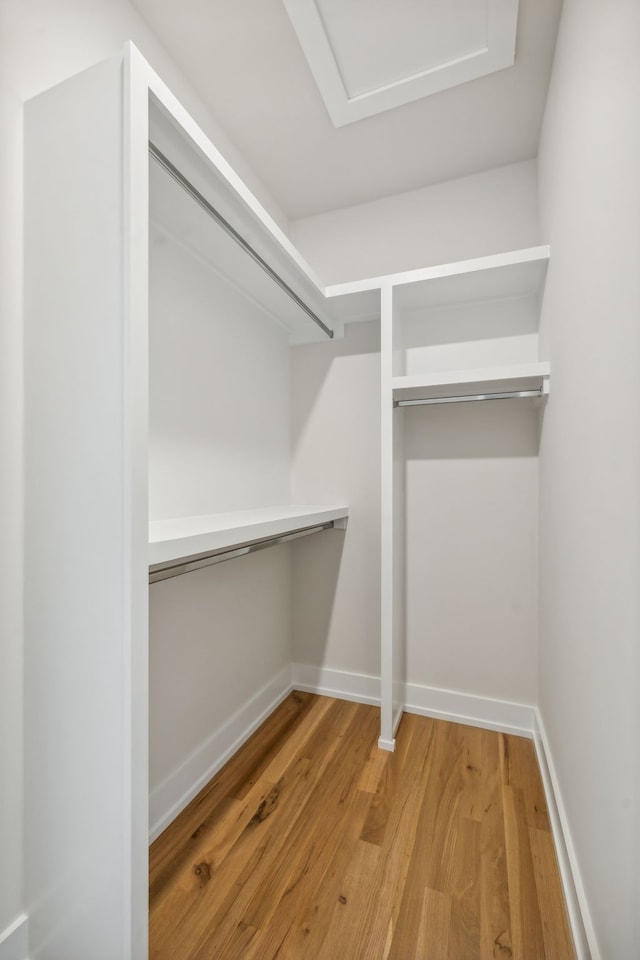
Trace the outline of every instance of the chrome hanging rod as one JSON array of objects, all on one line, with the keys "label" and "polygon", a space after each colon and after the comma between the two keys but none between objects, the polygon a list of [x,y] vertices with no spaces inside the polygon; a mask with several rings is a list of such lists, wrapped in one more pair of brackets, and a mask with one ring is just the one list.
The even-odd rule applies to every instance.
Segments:
[{"label": "chrome hanging rod", "polygon": [[540,397],[543,395],[542,388],[531,390],[500,392],[485,394],[466,395],[400,400],[394,401],[394,407],[399,407],[436,404],[508,399],[517,398]]},{"label": "chrome hanging rod", "polygon": [[181,575],[215,564],[253,553],[269,547],[290,542],[312,534],[321,532],[334,527],[334,521],[329,521],[288,534],[280,535],[251,542],[238,547],[233,547],[200,555],[185,561],[179,561],[172,565],[158,569],[149,570],[149,584]]},{"label": "chrome hanging rod", "polygon": [[334,338],[334,333],[275,271],[247,241],[235,229],[159,149],[149,140],[149,154],[185,191],[245,252],[303,311],[330,338]]}]

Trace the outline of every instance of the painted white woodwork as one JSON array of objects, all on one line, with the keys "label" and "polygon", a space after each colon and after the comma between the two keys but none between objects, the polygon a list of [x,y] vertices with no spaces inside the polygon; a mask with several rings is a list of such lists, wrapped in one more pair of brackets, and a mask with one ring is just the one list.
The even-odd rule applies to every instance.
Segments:
[{"label": "painted white woodwork", "polygon": [[[123,62],[120,57],[90,70],[28,103],[25,112],[25,228],[26,242],[25,367],[25,876],[31,954],[44,958],[115,960],[147,957],[146,940],[147,748],[146,609],[146,475],[139,472],[146,404],[145,376],[136,363],[145,325],[129,313],[132,302],[123,272],[130,250],[127,195],[132,166],[126,161]],[[145,275],[138,279],[139,304],[144,301]],[[136,134],[146,140],[144,123]]]},{"label": "painted white woodwork", "polygon": [[399,306],[413,309],[424,308],[539,293],[543,284],[550,251],[548,244],[534,247],[511,251],[389,274],[383,276],[328,285],[325,292],[328,297],[333,297],[376,289],[386,285],[408,288],[400,297]]},{"label": "painted white woodwork", "polygon": [[507,366],[417,374],[392,378],[391,387],[394,400],[406,400],[495,393],[511,391],[520,391],[541,390],[543,395],[549,395],[550,366],[549,362],[533,362]]},{"label": "painted white woodwork", "polygon": [[485,0],[481,3],[460,0],[453,10],[447,0],[433,0],[427,5],[417,5],[409,0],[400,0],[391,7],[378,0],[371,11],[371,2],[356,0],[346,3],[335,0],[283,0],[286,8],[334,126],[339,127],[508,67],[514,64],[518,0]]},{"label": "painted white woodwork", "polygon": [[235,549],[252,542],[290,534],[324,523],[347,519],[349,510],[346,506],[329,506],[292,505],[233,512],[203,516],[178,518],[149,522],[149,566],[163,565],[178,560],[209,552]]},{"label": "painted white woodwork", "polygon": [[[455,690],[431,687],[425,684],[407,683],[402,692],[404,711],[412,713],[533,738],[536,727],[535,708],[525,702],[510,701],[494,697],[483,697]],[[292,685],[294,689],[375,705],[380,705],[380,686],[379,677],[295,662],[292,666]]]},{"label": "painted white woodwork", "polygon": [[394,750],[394,689],[396,652],[402,640],[395,631],[398,600],[395,588],[396,584],[395,573],[397,558],[395,547],[398,525],[394,525],[394,432],[395,416],[393,408],[388,402],[391,378],[392,336],[392,306],[393,290],[389,285],[381,290],[381,501],[381,687],[381,731],[378,745],[383,749]]}]

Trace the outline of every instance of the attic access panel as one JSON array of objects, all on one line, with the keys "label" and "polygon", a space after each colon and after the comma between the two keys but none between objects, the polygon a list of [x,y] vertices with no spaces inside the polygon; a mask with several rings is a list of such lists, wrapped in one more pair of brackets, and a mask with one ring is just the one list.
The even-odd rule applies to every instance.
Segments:
[{"label": "attic access panel", "polygon": [[514,64],[518,6],[517,0],[398,0],[391,4],[384,0],[282,0],[288,13],[334,126],[339,127],[503,69]]}]

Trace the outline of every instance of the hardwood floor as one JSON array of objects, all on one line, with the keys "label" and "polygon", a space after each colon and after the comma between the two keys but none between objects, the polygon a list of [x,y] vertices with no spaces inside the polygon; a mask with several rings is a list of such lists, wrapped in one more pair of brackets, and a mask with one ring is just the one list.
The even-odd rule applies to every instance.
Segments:
[{"label": "hardwood floor", "polygon": [[150,856],[150,960],[293,960],[494,960],[575,960],[541,782],[532,743],[526,739],[406,714],[398,731],[396,753],[377,750],[379,712],[374,707],[293,692],[154,844]]}]

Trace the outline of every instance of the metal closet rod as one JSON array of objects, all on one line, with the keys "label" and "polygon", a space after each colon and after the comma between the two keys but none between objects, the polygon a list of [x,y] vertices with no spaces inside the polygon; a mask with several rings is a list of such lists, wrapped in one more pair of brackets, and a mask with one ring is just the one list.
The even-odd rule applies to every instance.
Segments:
[{"label": "metal closet rod", "polygon": [[394,407],[399,407],[436,404],[494,400],[518,398],[539,397],[543,396],[542,388],[532,390],[500,392],[485,394],[466,395],[400,400],[394,401]]},{"label": "metal closet rod", "polygon": [[149,154],[185,191],[243,250],[309,317],[330,338],[334,338],[334,333],[276,272],[224,217],[153,143],[149,140]]},{"label": "metal closet rod", "polygon": [[321,532],[334,527],[334,521],[330,521],[292,533],[270,537],[244,545],[202,555],[186,562],[179,562],[174,565],[161,569],[149,571],[149,584],[181,575],[215,564],[240,557],[273,546],[293,541],[312,534]]}]

